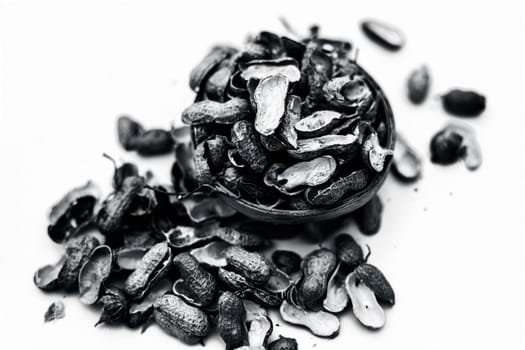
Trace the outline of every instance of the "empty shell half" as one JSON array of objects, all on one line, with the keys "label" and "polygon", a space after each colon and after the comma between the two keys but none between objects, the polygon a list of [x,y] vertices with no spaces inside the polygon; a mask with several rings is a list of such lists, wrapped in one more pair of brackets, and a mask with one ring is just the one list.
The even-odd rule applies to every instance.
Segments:
[{"label": "empty shell half", "polygon": [[374,329],[378,329],[383,327],[386,321],[386,317],[384,311],[378,302],[374,293],[368,286],[358,280],[355,272],[348,275],[345,283],[347,292],[351,300],[353,313],[358,320],[365,326]]},{"label": "empty shell half", "polygon": [[113,254],[111,248],[106,245],[102,245],[95,248],[91,253],[89,258],[80,270],[78,279],[80,300],[83,303],[89,305],[94,304],[98,300],[103,284],[109,276],[111,272],[113,260]]},{"label": "empty shell half", "polygon": [[308,311],[292,305],[286,301],[283,301],[280,308],[280,313],[283,320],[292,324],[299,325],[307,328],[315,335],[322,337],[333,337],[339,332],[340,326],[340,322],[338,317],[330,313],[323,311]]}]

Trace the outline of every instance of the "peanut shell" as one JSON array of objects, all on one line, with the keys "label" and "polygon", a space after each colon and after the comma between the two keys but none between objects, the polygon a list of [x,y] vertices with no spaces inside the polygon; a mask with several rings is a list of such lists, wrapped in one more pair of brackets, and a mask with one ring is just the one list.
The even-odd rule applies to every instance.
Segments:
[{"label": "peanut shell", "polygon": [[165,295],[155,300],[153,315],[156,322],[164,331],[190,345],[197,343],[207,336],[211,329],[208,318],[205,312],[196,307],[188,305],[180,298],[173,295]]}]

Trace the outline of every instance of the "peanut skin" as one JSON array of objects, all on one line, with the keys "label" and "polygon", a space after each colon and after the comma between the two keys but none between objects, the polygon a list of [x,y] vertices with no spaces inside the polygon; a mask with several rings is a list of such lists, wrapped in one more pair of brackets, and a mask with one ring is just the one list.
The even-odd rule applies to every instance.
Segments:
[{"label": "peanut skin", "polygon": [[303,259],[302,268],[303,277],[299,285],[298,292],[299,301],[308,309],[315,310],[319,309],[326,292],[328,281],[337,264],[337,259],[335,253],[330,250],[322,248],[322,249],[314,250]]},{"label": "peanut skin", "polygon": [[155,300],[153,315],[155,320],[164,331],[188,344],[195,344],[208,335],[210,331],[210,326],[208,318],[205,312],[193,306],[188,305],[179,297],[172,295],[165,295]]}]

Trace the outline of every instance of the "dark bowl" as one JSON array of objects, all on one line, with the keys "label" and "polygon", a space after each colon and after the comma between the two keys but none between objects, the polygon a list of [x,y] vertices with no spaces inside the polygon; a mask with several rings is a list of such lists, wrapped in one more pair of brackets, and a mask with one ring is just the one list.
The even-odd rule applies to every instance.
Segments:
[{"label": "dark bowl", "polygon": [[[226,187],[219,183],[217,185],[217,191],[222,199],[230,206],[234,208],[239,212],[255,220],[279,224],[300,224],[330,220],[346,215],[366,204],[378,191],[384,182],[388,174],[392,161],[392,157],[389,157],[386,162],[383,171],[376,174],[370,183],[366,188],[343,199],[333,206],[303,210],[296,210],[274,209],[265,208],[246,200],[239,198]],[[386,142],[384,146],[389,149],[394,149],[395,141],[395,126],[393,113],[389,103],[383,91],[372,77],[361,67],[360,67],[367,80],[380,98],[382,103],[379,109],[379,113],[383,112],[383,118],[386,125]]]}]

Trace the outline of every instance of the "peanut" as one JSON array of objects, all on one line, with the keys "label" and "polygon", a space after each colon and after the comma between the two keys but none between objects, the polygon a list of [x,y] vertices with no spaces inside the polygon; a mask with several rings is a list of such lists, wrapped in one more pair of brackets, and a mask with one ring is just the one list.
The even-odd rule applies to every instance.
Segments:
[{"label": "peanut", "polygon": [[248,279],[258,284],[262,284],[268,281],[271,275],[271,267],[269,262],[262,254],[254,252],[249,252],[238,246],[231,246],[225,250],[225,256],[229,266],[230,266],[235,270]]},{"label": "peanut", "polygon": [[269,350],[296,350],[298,349],[298,345],[296,339],[281,336],[277,339],[270,343],[268,347]]},{"label": "peanut", "polygon": [[217,284],[215,278],[199,264],[196,258],[188,253],[180,253],[173,259],[173,263],[177,268],[187,287],[195,296],[196,301],[200,303],[202,306],[206,306],[212,303],[215,298],[217,291]]},{"label": "peanut", "polygon": [[126,294],[130,296],[133,299],[139,299],[145,294],[152,283],[161,276],[163,271],[165,271],[171,260],[169,246],[164,242],[155,245],[144,255],[134,271],[130,274],[125,282],[125,288]]},{"label": "peanut", "polygon": [[227,288],[243,298],[246,297],[254,300],[263,305],[271,307],[279,306],[281,302],[281,298],[270,292],[264,289],[257,287],[243,276],[237,273],[220,268],[218,272],[218,277]]},{"label": "peanut", "polygon": [[139,176],[130,176],[123,181],[122,187],[108,197],[102,204],[102,208],[97,215],[96,222],[98,227],[103,234],[108,235],[112,234],[118,229],[125,212],[131,204],[134,197],[143,190],[145,179]]},{"label": "peanut", "polygon": [[164,331],[188,344],[195,344],[208,335],[210,331],[210,326],[208,318],[205,312],[196,307],[188,305],[179,297],[172,295],[165,295],[155,300],[153,314],[156,322]]},{"label": "peanut", "polygon": [[61,268],[58,275],[58,283],[64,290],[69,291],[76,289],[78,286],[78,276],[81,269],[84,264],[89,258],[91,252],[100,242],[93,236],[88,235],[79,239],[75,239],[70,242],[66,248],[65,259],[64,263]]},{"label": "peanut", "polygon": [[358,210],[355,212],[355,216],[359,229],[363,234],[367,235],[371,235],[375,234],[380,230],[381,224],[381,217],[383,209],[383,205],[379,196],[375,195],[371,200]]},{"label": "peanut", "polygon": [[245,309],[242,300],[234,294],[230,292],[224,292],[219,299],[218,306],[219,310],[218,327],[219,333],[226,345],[226,350],[234,349],[247,344],[247,332],[245,324]]},{"label": "peanut", "polygon": [[347,234],[339,234],[335,239],[335,248],[337,257],[341,262],[350,267],[354,267],[362,263],[364,259],[363,252],[361,248],[354,239],[353,237]]},{"label": "peanut", "polygon": [[368,286],[374,293],[378,299],[391,305],[395,305],[395,295],[393,289],[388,281],[381,271],[376,267],[370,264],[365,263],[358,266],[355,271],[357,279],[361,282]]},{"label": "peanut", "polygon": [[302,263],[302,270],[303,276],[298,288],[298,297],[301,303],[308,309],[314,310],[319,308],[326,293],[328,281],[336,266],[337,260],[336,255],[330,250],[324,248],[322,249],[315,250],[306,256]]}]

